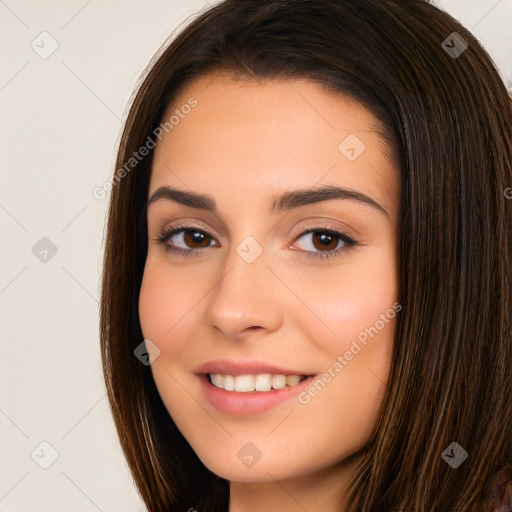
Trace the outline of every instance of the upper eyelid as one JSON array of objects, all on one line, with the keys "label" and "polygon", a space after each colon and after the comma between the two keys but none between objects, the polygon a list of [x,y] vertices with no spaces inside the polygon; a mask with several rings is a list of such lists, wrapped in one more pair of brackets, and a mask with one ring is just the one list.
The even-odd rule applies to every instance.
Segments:
[{"label": "upper eyelid", "polygon": [[209,236],[212,236],[218,240],[221,236],[212,228],[206,228],[198,225],[194,225],[194,223],[189,223],[185,222],[182,224],[171,225],[167,227],[163,227],[160,232],[160,235],[167,234],[174,232],[173,236],[183,231],[188,231],[195,230],[203,232]]}]

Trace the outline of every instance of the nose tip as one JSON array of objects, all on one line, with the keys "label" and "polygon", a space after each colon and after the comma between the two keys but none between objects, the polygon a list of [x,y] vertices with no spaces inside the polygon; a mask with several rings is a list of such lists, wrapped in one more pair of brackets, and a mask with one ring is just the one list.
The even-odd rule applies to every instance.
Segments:
[{"label": "nose tip", "polygon": [[271,331],[279,328],[281,318],[279,300],[275,286],[272,286],[272,275],[265,263],[264,258],[260,257],[250,263],[234,252],[234,258],[230,258],[231,265],[229,269],[217,283],[208,298],[208,303],[205,313],[205,319],[208,324],[232,340],[243,338],[259,331]]}]

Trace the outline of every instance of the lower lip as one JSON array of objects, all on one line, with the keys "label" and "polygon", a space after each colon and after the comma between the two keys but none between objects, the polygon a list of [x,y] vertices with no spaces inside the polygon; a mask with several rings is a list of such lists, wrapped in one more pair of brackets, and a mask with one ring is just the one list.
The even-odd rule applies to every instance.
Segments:
[{"label": "lower lip", "polygon": [[245,392],[228,391],[210,384],[206,375],[203,374],[198,376],[202,390],[207,401],[224,413],[235,415],[249,415],[262,413],[294,397],[309,386],[314,376],[305,379],[295,386],[287,387],[278,390]]}]

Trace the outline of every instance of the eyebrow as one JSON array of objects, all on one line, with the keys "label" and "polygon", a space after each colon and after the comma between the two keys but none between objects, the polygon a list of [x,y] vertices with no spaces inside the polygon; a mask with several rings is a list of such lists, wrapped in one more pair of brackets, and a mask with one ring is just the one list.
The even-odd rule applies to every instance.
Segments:
[{"label": "eyebrow", "polygon": [[[320,187],[288,191],[279,196],[274,198],[270,211],[276,213],[285,211],[302,206],[333,199],[341,199],[355,201],[372,207],[389,217],[389,212],[380,204],[372,198],[363,193],[347,188],[331,185],[327,185]],[[216,213],[217,207],[215,200],[211,195],[202,194],[178,189],[167,186],[156,190],[148,201],[146,206],[161,200],[169,200],[191,207]]]}]

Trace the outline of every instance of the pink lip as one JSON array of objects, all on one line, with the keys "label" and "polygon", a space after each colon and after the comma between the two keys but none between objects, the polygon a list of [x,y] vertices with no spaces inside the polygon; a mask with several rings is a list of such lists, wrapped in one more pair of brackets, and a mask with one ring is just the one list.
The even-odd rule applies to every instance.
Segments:
[{"label": "pink lip", "polygon": [[[295,396],[310,386],[315,376],[308,377],[295,386],[264,392],[257,391],[249,392],[226,391],[211,384],[204,373],[198,376],[200,386],[206,400],[219,410],[227,414],[236,415],[253,415],[262,413],[278,405]],[[205,372],[208,373],[224,373],[222,372]],[[271,373],[271,372],[258,372],[256,373]],[[246,372],[250,374],[253,372]]]},{"label": "pink lip", "polygon": [[313,372],[307,372],[299,370],[289,369],[282,368],[272,364],[252,359],[242,360],[222,359],[220,360],[215,360],[203,363],[193,371],[197,374],[226,374],[235,376],[240,375],[250,374],[254,375],[258,374],[291,375],[312,375]]}]

